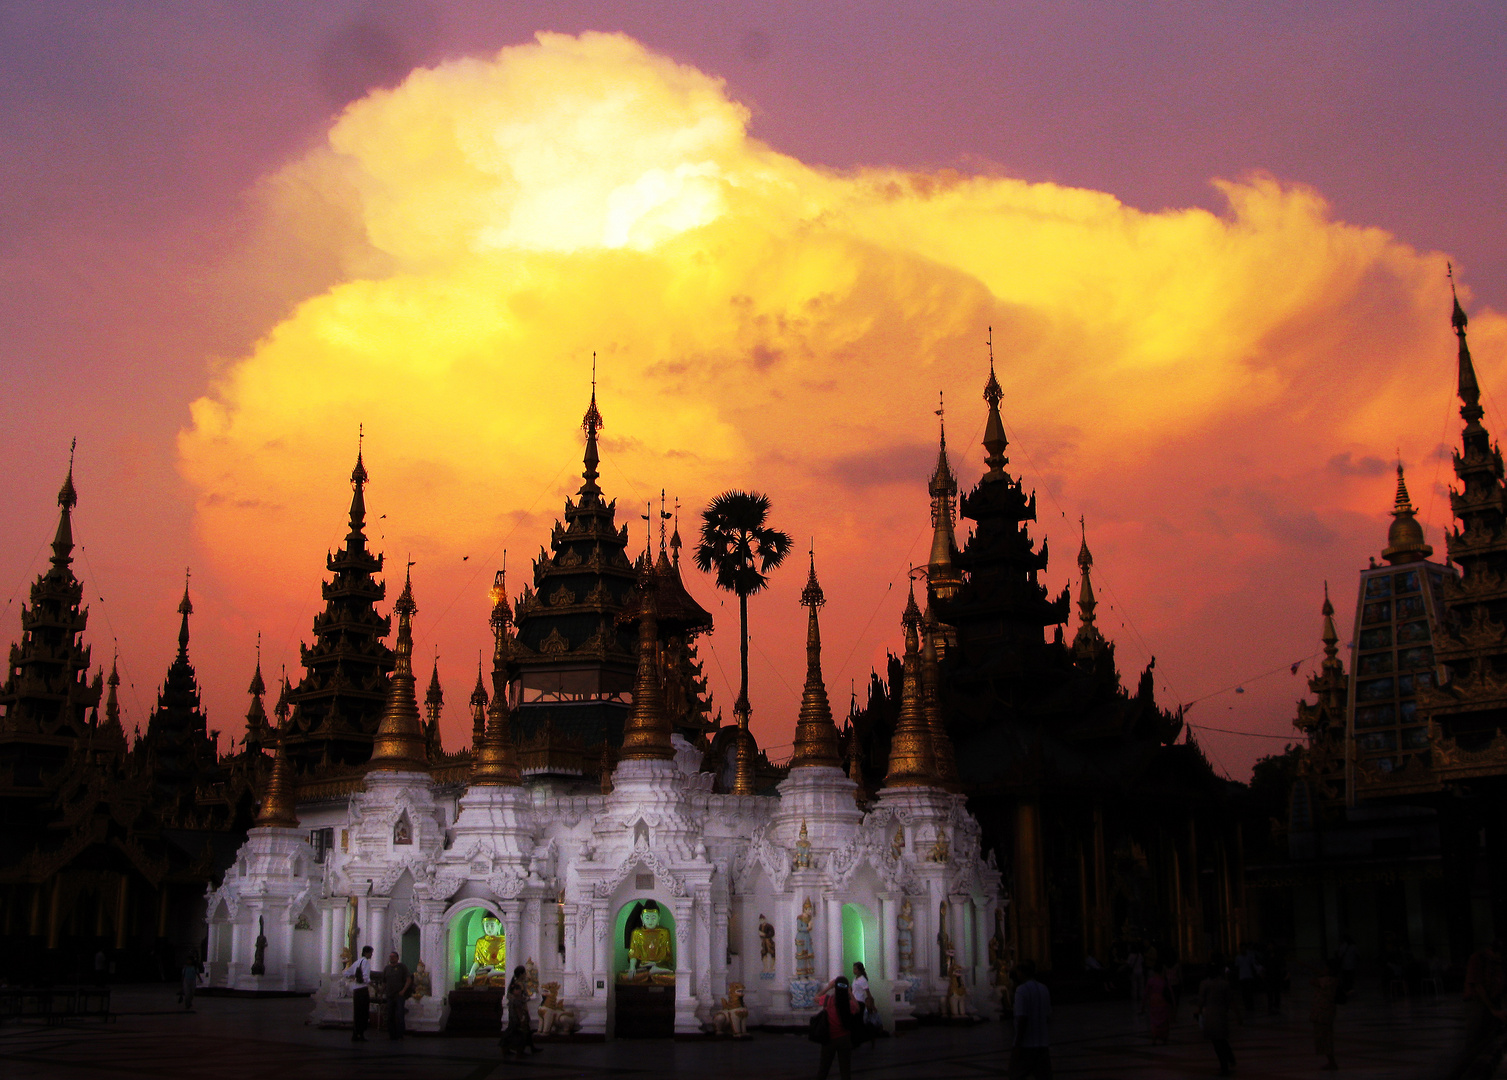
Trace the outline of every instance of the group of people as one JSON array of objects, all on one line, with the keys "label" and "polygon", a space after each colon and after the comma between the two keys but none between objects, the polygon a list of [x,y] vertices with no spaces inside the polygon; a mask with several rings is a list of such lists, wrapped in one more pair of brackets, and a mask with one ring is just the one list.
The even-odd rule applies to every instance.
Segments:
[{"label": "group of people", "polygon": [[853,1047],[877,1036],[882,1029],[877,1005],[871,992],[865,966],[859,961],[853,965],[853,980],[839,974],[828,982],[817,995],[816,1001],[825,1017],[825,1038],[821,1040],[818,1080],[826,1080],[832,1064],[836,1060],[842,1080],[849,1080]]},{"label": "group of people", "polygon": [[[412,995],[414,984],[412,973],[401,961],[398,952],[390,952],[386,966],[380,973],[382,981],[384,1018],[390,1041],[402,1040],[405,1032],[406,1002]],[[351,987],[353,1006],[352,1042],[366,1042],[366,1030],[369,1025],[373,979],[373,947],[364,946],[360,955],[342,972]]]}]

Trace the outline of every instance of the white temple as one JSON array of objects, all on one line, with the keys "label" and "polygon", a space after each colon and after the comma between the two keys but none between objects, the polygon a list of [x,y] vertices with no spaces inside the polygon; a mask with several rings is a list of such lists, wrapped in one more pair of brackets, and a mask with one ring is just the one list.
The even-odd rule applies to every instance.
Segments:
[{"label": "white temple", "polygon": [[[905,614],[904,690],[884,788],[865,810],[838,759],[836,733],[822,680],[817,610],[824,601],[813,568],[802,601],[808,608],[808,670],[791,768],[775,794],[750,794],[751,738],[740,736],[735,794],[716,793],[701,751],[670,730],[657,671],[653,588],[641,589],[638,675],[619,760],[606,793],[560,794],[558,785],[520,779],[509,731],[509,694],[497,693],[466,784],[438,782],[426,763],[412,672],[413,590],[409,581],[398,601],[397,660],[370,764],[358,791],[295,804],[288,756],[280,748],[261,815],[221,886],[208,894],[208,981],[212,987],[265,992],[312,992],[315,1023],[350,1023],[350,991],[340,973],[362,946],[373,945],[377,969],[395,951],[412,970],[422,961],[432,990],[406,1007],[409,1029],[439,1031],[465,1020],[495,1025],[502,990],[484,971],[471,983],[486,918],[501,922],[501,970],[529,963],[588,1036],[707,1031],[734,983],[743,986],[748,1025],[804,1025],[820,985],[862,960],[887,1026],[927,1012],[996,1013],[990,945],[1002,908],[1000,873],[980,852],[978,824],[939,778],[932,756],[932,726],[938,725],[932,633],[911,598]],[[631,972],[629,920],[652,899],[671,942],[673,973]],[[474,700],[478,734],[487,697],[479,682]],[[497,631],[499,669],[505,667],[508,633]]]}]

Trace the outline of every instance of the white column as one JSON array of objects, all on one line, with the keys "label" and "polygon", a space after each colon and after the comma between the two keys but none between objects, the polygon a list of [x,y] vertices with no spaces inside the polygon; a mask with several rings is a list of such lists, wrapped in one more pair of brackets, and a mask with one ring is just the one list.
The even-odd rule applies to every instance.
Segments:
[{"label": "white column", "polygon": [[542,972],[547,966],[552,968],[556,962],[552,941],[549,947],[544,946],[541,931],[541,906],[540,897],[530,896],[523,901],[521,940],[523,944],[522,955],[518,962],[525,963],[530,959],[534,960],[537,968]]},{"label": "white column", "polygon": [[711,928],[710,959],[712,979],[712,992],[715,997],[726,994],[728,975],[727,963],[729,902],[725,901],[715,901],[711,908]]},{"label": "white column", "polygon": [[692,937],[694,926],[693,900],[689,897],[678,897],[671,900],[676,923],[675,932],[675,947],[676,951],[675,1028],[676,1032],[699,1033],[700,1026],[695,1015],[694,976],[692,950]]},{"label": "white column", "polygon": [[839,973],[844,973],[842,919],[842,901],[840,897],[827,896],[824,903],[827,926],[825,935],[826,945],[826,971],[819,967],[817,973],[817,983],[822,984]]},{"label": "white column", "polygon": [[893,981],[898,978],[898,933],[897,924],[898,910],[897,897],[892,894],[882,894],[880,898],[881,912],[881,946],[882,978]]},{"label": "white column", "polygon": [[980,986],[987,986],[988,972],[988,940],[991,935],[989,911],[987,902],[981,903],[975,900],[972,904],[974,931],[973,935],[975,983]]},{"label": "white column", "polygon": [[577,976],[579,972],[577,948],[577,923],[580,907],[573,903],[567,903],[563,905],[564,919],[564,937],[565,953],[563,962],[565,978],[561,981],[568,996],[575,996],[577,992]]},{"label": "white column", "polygon": [[[608,993],[613,975],[610,969],[612,961],[612,952],[609,940],[611,921],[608,908],[608,901],[604,898],[592,898],[592,934],[593,964],[592,993],[594,997],[600,995],[604,996]],[[603,981],[603,989],[597,990],[596,981]]]},{"label": "white column", "polygon": [[331,944],[331,939],[329,931],[330,911],[327,904],[319,908],[321,920],[317,930],[319,938],[319,965],[318,974],[322,976],[331,972],[332,961],[330,952]]},{"label": "white column", "polygon": [[527,943],[522,940],[521,923],[521,904],[515,900],[502,901],[501,913],[504,926],[505,956],[505,966],[510,980],[513,969],[527,962],[526,950]]},{"label": "white column", "polygon": [[371,897],[367,902],[369,929],[362,944],[369,944],[373,947],[372,965],[375,971],[382,969],[387,964],[387,955],[392,949],[388,931],[388,917],[391,900],[387,897]]}]

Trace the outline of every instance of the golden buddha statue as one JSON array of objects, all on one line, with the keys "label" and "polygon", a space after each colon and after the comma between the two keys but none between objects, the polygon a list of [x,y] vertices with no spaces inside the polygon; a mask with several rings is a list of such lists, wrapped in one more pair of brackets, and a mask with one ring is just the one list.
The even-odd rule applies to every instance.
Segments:
[{"label": "golden buddha statue", "polygon": [[467,976],[468,983],[472,986],[494,985],[505,986],[506,981],[505,958],[505,944],[500,920],[490,915],[482,920],[483,935],[476,940],[473,956],[473,964]]},{"label": "golden buddha statue", "polygon": [[673,945],[669,929],[660,926],[660,911],[656,901],[647,900],[638,915],[641,924],[631,929],[628,945],[629,958],[627,976],[630,981],[650,980],[658,982],[657,976],[673,976]]}]

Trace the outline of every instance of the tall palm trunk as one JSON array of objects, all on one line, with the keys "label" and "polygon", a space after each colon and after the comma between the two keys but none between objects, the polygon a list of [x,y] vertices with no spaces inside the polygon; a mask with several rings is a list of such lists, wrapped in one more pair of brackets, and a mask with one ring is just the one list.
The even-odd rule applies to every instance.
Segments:
[{"label": "tall palm trunk", "polygon": [[740,712],[746,716],[750,709],[747,695],[748,681],[748,654],[749,648],[747,602],[747,593],[740,591],[739,596],[740,605],[741,653],[741,681],[739,698],[735,708],[735,712]]}]

